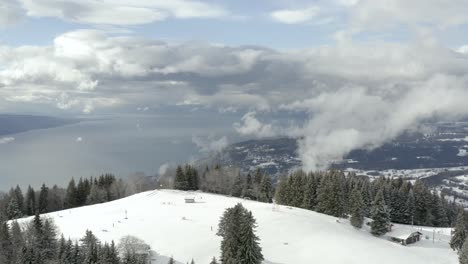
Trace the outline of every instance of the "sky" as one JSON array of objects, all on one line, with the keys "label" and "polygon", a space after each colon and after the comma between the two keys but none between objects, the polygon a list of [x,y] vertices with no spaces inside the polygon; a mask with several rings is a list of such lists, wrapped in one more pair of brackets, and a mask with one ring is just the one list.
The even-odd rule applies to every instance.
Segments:
[{"label": "sky", "polygon": [[[290,136],[300,138],[299,155],[306,169],[324,168],[329,160],[338,159],[355,148],[372,148],[389,141],[408,129],[416,129],[427,120],[459,120],[467,117],[468,79],[468,0],[331,0],[325,1],[277,0],[237,1],[139,0],[2,0],[0,4],[0,112],[82,116],[133,114],[156,114],[166,111],[212,111],[221,115],[238,114],[238,120],[232,124],[232,129],[241,135],[256,137]],[[274,119],[280,114],[302,117],[285,123]]]}]

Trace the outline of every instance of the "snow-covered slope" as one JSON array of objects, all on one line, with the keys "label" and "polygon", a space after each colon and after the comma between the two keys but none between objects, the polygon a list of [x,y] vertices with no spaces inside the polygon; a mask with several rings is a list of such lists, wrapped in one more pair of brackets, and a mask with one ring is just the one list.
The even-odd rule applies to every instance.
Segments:
[{"label": "snow-covered slope", "polygon": [[[197,263],[208,263],[212,257],[219,255],[220,237],[216,236],[217,223],[225,208],[230,207],[239,202],[252,211],[258,222],[258,233],[266,262],[272,264],[306,264],[310,263],[331,264],[354,264],[373,263],[388,264],[401,263],[424,264],[458,264],[457,256],[448,246],[447,229],[436,230],[435,244],[432,240],[433,229],[422,230],[430,236],[431,240],[424,239],[416,244],[404,246],[391,242],[386,238],[374,238],[366,229],[358,230],[351,227],[347,221],[305,210],[262,203],[223,196],[197,192],[193,193],[165,190],[141,193],[127,198],[111,202],[48,214],[66,236],[75,239],[82,237],[86,229],[90,229],[102,240],[117,242],[120,237],[129,234],[139,237],[146,241],[159,255],[154,263],[167,263],[167,257],[172,256],[183,264],[193,258]],[[197,204],[185,204],[184,197],[196,197]],[[124,219],[126,210],[128,219]]]}]

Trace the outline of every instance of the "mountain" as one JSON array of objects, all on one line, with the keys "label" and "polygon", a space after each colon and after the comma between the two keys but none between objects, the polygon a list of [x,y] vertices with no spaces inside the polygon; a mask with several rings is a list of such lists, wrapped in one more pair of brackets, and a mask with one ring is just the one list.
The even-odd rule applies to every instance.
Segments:
[{"label": "mountain", "polygon": [[[341,161],[336,161],[332,164],[333,168],[343,169],[374,170],[402,170],[428,168],[440,168],[468,166],[468,122],[457,122],[453,123],[441,123],[433,124],[425,130],[431,131],[425,134],[407,132],[396,139],[381,146],[370,150],[364,149],[358,149],[351,152]],[[253,171],[259,168],[268,172],[272,175],[277,175],[298,167],[302,164],[297,154],[298,144],[297,139],[285,138],[275,138],[273,139],[266,139],[250,140],[230,145],[221,152],[204,161],[206,163],[218,164],[227,166],[232,165],[237,166],[246,171]]]},{"label": "mountain", "polygon": [[78,122],[80,120],[74,119],[69,119],[45,116],[25,115],[0,114],[0,136],[8,135],[17,133],[24,132],[36,129],[43,129],[61,126]]},{"label": "mountain", "polygon": [[[192,193],[168,190],[156,190],[142,193],[111,202],[52,213],[45,216],[52,218],[66,238],[80,239],[88,228],[100,239],[106,241],[116,240],[125,235],[133,235],[145,240],[158,255],[152,263],[166,264],[168,257],[173,256],[180,263],[186,263],[193,258],[196,263],[209,263],[213,256],[219,256],[220,244],[220,237],[216,236],[218,222],[224,210],[240,202],[252,212],[258,223],[257,233],[260,238],[266,264],[318,263],[335,264],[351,264],[374,263],[388,264],[401,263],[424,264],[458,264],[457,254],[448,247],[450,229],[439,229],[394,225],[394,232],[417,229],[426,236],[421,241],[406,247],[390,241],[386,236],[378,238],[371,235],[367,226],[360,230],[356,230],[345,220],[301,209],[263,203],[218,195],[196,192]],[[185,197],[193,197],[197,203],[185,203]],[[431,241],[434,233],[435,242]]]}]

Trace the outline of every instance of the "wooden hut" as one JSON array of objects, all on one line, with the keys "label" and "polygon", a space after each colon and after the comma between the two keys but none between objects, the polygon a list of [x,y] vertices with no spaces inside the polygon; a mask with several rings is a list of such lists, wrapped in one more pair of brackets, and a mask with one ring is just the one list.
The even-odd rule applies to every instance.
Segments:
[{"label": "wooden hut", "polygon": [[422,233],[418,231],[405,228],[395,228],[395,229],[391,231],[388,235],[392,241],[399,243],[403,245],[406,245],[415,243],[421,240],[421,238],[423,235]]}]

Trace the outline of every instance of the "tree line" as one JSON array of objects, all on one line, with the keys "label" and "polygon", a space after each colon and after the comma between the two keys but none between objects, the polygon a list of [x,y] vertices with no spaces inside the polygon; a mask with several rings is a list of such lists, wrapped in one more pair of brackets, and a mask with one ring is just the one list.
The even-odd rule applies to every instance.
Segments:
[{"label": "tree line", "polygon": [[37,213],[41,214],[93,204],[106,202],[122,198],[126,196],[126,184],[120,179],[111,174],[105,174],[94,178],[80,178],[77,184],[72,177],[66,189],[54,185],[51,189],[43,183],[39,191],[35,191],[30,185],[24,195],[19,185],[12,189],[0,199],[0,220],[8,220],[17,219],[26,216],[32,216]]},{"label": "tree line", "polygon": [[302,171],[297,171],[280,179],[276,191],[275,200],[279,204],[298,207],[338,217],[344,217],[362,214],[365,217],[374,218],[378,215],[384,216],[386,222],[421,225],[439,227],[451,227],[455,222],[457,213],[460,208],[454,201],[450,202],[435,191],[431,190],[421,180],[416,180],[413,184],[400,178],[395,179],[383,177],[373,180],[363,176],[357,176],[351,173],[346,176],[344,172],[332,170],[327,172],[306,173]]},{"label": "tree line", "polygon": [[274,188],[271,178],[267,173],[263,173],[259,170],[256,171],[252,177],[252,173],[243,174],[235,168],[224,168],[217,165],[210,170],[207,166],[201,174],[195,167],[189,165],[177,167],[174,179],[173,188],[179,190],[201,190],[207,192],[233,196],[264,202],[271,203],[274,195]]},{"label": "tree line", "polygon": [[3,222],[0,227],[0,264],[80,264],[84,263],[91,264],[146,264],[149,257],[149,247],[141,240],[137,238],[128,236],[121,239],[117,247],[113,241],[110,243],[101,243],[91,231],[86,231],[86,234],[78,241],[67,240],[62,236],[58,238],[58,230],[51,219],[42,218],[37,214],[32,221],[28,223],[23,227],[17,221],[7,222]]}]

